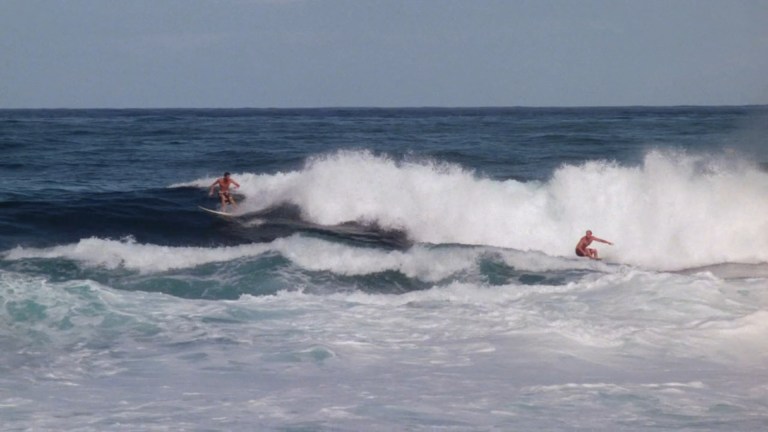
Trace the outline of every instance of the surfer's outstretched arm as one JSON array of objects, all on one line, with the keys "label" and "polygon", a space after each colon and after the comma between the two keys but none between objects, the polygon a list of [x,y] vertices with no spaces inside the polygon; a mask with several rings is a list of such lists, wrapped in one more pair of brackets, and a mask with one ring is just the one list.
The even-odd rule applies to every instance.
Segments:
[{"label": "surfer's outstretched arm", "polygon": [[596,241],[610,245],[613,245],[613,243],[609,241],[592,236],[592,240]]}]

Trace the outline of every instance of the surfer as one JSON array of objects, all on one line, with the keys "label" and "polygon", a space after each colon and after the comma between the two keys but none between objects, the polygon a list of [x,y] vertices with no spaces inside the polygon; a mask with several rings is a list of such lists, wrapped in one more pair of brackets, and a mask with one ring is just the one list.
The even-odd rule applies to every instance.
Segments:
[{"label": "surfer", "polygon": [[222,178],[217,179],[210,187],[209,192],[209,196],[213,196],[214,189],[218,186],[219,190],[218,192],[221,202],[221,211],[226,212],[226,206],[229,204],[236,208],[237,204],[230,191],[230,186],[233,185],[237,188],[241,187],[236,181],[230,178],[230,172],[225,172]]},{"label": "surfer", "polygon": [[576,247],[575,250],[576,255],[580,257],[586,257],[597,260],[598,259],[598,254],[596,249],[587,247],[594,241],[596,241],[610,245],[614,244],[609,241],[593,236],[591,230],[587,230],[586,235],[581,238]]}]

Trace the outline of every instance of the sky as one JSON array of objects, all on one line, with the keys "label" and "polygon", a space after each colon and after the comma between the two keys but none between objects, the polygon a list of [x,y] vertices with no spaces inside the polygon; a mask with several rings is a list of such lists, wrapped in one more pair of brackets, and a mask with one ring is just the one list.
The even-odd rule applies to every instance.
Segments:
[{"label": "sky", "polygon": [[129,0],[0,0],[0,108],[169,108],[400,107],[718,105],[768,104],[768,0]]}]

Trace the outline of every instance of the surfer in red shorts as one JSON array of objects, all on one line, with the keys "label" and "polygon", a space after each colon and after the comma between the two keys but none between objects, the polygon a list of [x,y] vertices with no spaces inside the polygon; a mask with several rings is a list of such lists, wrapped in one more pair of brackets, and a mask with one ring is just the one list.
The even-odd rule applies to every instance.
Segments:
[{"label": "surfer in red shorts", "polygon": [[223,177],[216,180],[210,187],[209,192],[209,196],[213,196],[214,189],[218,186],[219,190],[218,192],[221,202],[221,211],[226,212],[226,206],[229,204],[236,208],[237,204],[229,189],[232,184],[238,189],[240,186],[236,181],[230,178],[230,172],[225,172]]},{"label": "surfer in red shorts", "polygon": [[594,241],[596,241],[610,245],[614,244],[609,241],[601,239],[597,237],[593,236],[591,230],[587,230],[586,235],[581,238],[576,247],[575,250],[576,255],[580,257],[586,257],[597,260],[598,259],[598,254],[596,249],[587,247]]}]

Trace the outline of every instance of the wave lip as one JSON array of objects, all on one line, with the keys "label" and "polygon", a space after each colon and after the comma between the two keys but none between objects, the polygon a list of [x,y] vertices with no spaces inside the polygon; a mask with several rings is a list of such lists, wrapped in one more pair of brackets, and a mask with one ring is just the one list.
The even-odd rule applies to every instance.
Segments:
[{"label": "wave lip", "polygon": [[[287,204],[298,206],[302,219],[314,224],[330,226],[352,222],[375,225],[386,230],[401,230],[416,243],[483,245],[521,250],[536,250],[551,256],[572,256],[575,244],[587,229],[613,242],[615,246],[597,245],[603,257],[610,261],[660,270],[677,270],[731,262],[756,264],[768,261],[768,222],[760,219],[768,210],[768,174],[752,163],[719,156],[653,150],[647,153],[640,166],[623,166],[610,161],[593,161],[579,165],[563,165],[545,182],[490,179],[456,165],[427,161],[398,161],[366,151],[342,151],[310,159],[302,170],[269,175],[244,173],[237,176],[246,199],[243,203],[243,211],[256,211]],[[206,178],[174,186],[207,187],[213,179]]]}]

